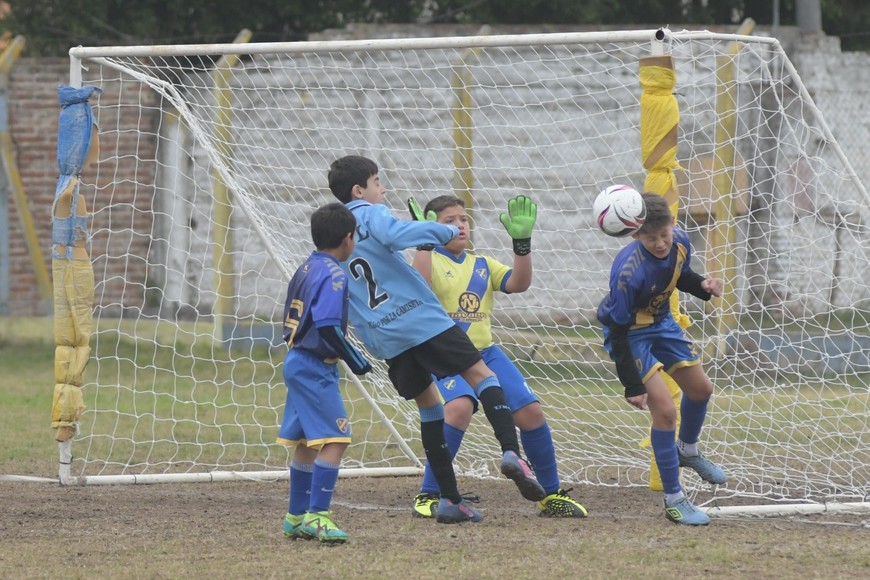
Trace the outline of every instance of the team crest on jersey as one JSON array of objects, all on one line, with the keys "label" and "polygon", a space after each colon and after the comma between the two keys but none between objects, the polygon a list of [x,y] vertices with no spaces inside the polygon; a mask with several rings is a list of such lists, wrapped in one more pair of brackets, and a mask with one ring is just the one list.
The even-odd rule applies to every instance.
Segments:
[{"label": "team crest on jersey", "polygon": [[456,387],[456,383],[455,379],[449,379],[443,383],[443,387],[447,390],[452,390]]},{"label": "team crest on jersey", "polygon": [[480,307],[480,298],[476,293],[470,292],[463,292],[459,298],[459,308],[463,311],[469,313],[474,313],[478,311]]},{"label": "team crest on jersey", "polygon": [[478,268],[480,269],[476,269],[476,274],[477,272],[478,276],[485,280],[488,276],[488,269],[486,268]]},{"label": "team crest on jersey", "polygon": [[343,433],[347,433],[348,431],[349,423],[347,418],[336,418],[336,424],[339,430]]}]

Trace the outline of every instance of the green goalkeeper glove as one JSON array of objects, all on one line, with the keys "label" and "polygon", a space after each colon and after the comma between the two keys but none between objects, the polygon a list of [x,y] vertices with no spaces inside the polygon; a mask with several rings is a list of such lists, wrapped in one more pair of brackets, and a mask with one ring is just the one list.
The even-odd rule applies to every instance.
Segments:
[{"label": "green goalkeeper glove", "polygon": [[510,200],[508,204],[508,213],[499,215],[501,222],[513,240],[513,247],[515,255],[522,256],[529,254],[531,250],[531,235],[536,221],[537,205],[527,196],[520,195]]},{"label": "green goalkeeper glove", "polygon": [[[407,201],[408,206],[411,216],[414,221],[424,221],[437,222],[437,213],[431,210],[424,216],[424,213],[422,209],[413,197],[409,197]],[[435,248],[433,244],[425,244],[415,248],[419,251],[431,251]]]},{"label": "green goalkeeper glove", "polygon": [[424,216],[422,209],[413,197],[409,197],[407,201],[411,216],[414,221],[430,221],[434,222],[437,221],[437,213],[431,210]]}]

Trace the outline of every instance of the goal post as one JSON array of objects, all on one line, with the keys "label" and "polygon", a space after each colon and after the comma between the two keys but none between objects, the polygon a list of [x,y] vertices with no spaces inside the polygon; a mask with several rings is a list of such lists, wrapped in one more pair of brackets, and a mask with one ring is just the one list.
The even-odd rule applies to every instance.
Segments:
[{"label": "goal post", "polygon": [[[535,278],[529,292],[496,297],[494,332],[498,341],[517,361],[544,406],[552,432],[564,482],[647,486],[650,455],[637,446],[649,427],[648,417],[626,405],[595,320],[595,309],[607,288],[610,263],[624,241],[600,235],[590,215],[595,193],[615,182],[642,188],[638,61],[662,42],[678,69],[680,222],[695,242],[698,271],[725,257],[731,299],[710,312],[698,300],[682,297],[682,306],[696,321],[688,331],[705,353],[704,364],[717,389],[702,437],[703,449],[732,475],[728,484],[714,491],[719,506],[731,498],[761,503],[864,502],[870,480],[870,291],[862,274],[870,265],[867,192],[776,38],[695,31],[639,31],[149,47],[82,47],[71,49],[71,83],[100,87],[92,102],[101,138],[100,162],[81,176],[90,209],[90,249],[96,281],[92,358],[84,388],[86,407],[73,445],[72,482],[184,480],[287,476],[288,450],[275,443],[284,399],[280,323],[287,278],[312,250],[307,220],[314,209],[333,200],[326,183],[326,169],[335,158],[355,152],[375,159],[387,189],[387,204],[405,218],[404,199],[412,194],[421,202],[446,193],[473,200],[475,250],[510,264],[510,245],[497,216],[515,194],[531,195],[539,207],[534,242]],[[342,465],[346,473],[419,473],[422,454],[416,408],[396,396],[381,362],[362,380],[343,372],[342,385],[354,436]],[[481,418],[474,420],[455,463],[459,474],[496,478],[497,444]],[[220,252],[211,174],[228,187],[232,275],[217,288],[214,256]],[[734,101],[727,135],[719,133],[720,57],[732,64],[727,88]],[[724,206],[734,208],[728,245],[711,236]],[[239,61],[221,71],[227,103],[215,101],[215,66],[230,53]],[[711,196],[724,172],[733,177],[725,201]],[[219,304],[233,304],[219,333],[215,331]],[[684,481],[696,494],[709,490],[689,474]],[[735,153],[726,166],[717,154],[727,148]]]}]

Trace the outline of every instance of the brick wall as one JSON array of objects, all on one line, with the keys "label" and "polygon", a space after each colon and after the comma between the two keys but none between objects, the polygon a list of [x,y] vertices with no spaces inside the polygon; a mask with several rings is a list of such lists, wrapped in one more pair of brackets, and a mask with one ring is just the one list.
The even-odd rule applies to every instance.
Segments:
[{"label": "brick wall", "polygon": [[[27,201],[49,274],[51,270],[51,209],[58,175],[56,155],[58,114],[57,86],[69,83],[69,60],[65,58],[24,58],[17,61],[10,76],[8,91],[10,131]],[[111,167],[101,163],[99,176],[92,167],[84,170],[82,191],[92,212],[101,195],[109,193],[115,202],[134,208],[149,209],[151,202],[150,186],[153,182],[154,164],[144,166],[134,162],[136,149],[146,159],[154,159],[155,139],[140,141],[140,131],[153,132],[159,118],[159,110],[147,107],[139,112],[127,107],[118,117],[101,119],[101,151],[111,151],[113,156],[129,155]],[[10,313],[17,316],[41,315],[47,313],[38,291],[36,273],[25,241],[21,218],[21,210],[10,193],[9,214],[9,231],[10,293],[8,307]],[[117,101],[116,92],[129,89],[136,84],[109,83],[101,83],[106,98]],[[103,302],[121,302],[122,283],[107,286],[110,296],[103,296]],[[131,211],[131,216],[138,220],[150,220],[149,212]],[[92,259],[99,260],[99,234],[92,245]],[[100,213],[95,216],[92,232],[100,230]],[[131,272],[140,280],[144,278],[144,272]]]}]

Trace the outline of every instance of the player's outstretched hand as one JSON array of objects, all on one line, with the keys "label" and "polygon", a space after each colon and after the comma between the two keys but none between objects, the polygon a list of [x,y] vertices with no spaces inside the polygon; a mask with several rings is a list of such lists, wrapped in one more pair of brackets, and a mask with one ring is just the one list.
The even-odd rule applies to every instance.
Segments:
[{"label": "player's outstretched hand", "polygon": [[414,221],[437,221],[437,214],[433,211],[430,210],[425,216],[423,210],[413,197],[409,197],[407,202],[411,216]]},{"label": "player's outstretched hand", "polygon": [[528,196],[520,195],[508,201],[508,213],[501,213],[500,218],[501,222],[513,240],[530,239],[536,221],[537,206]]}]

